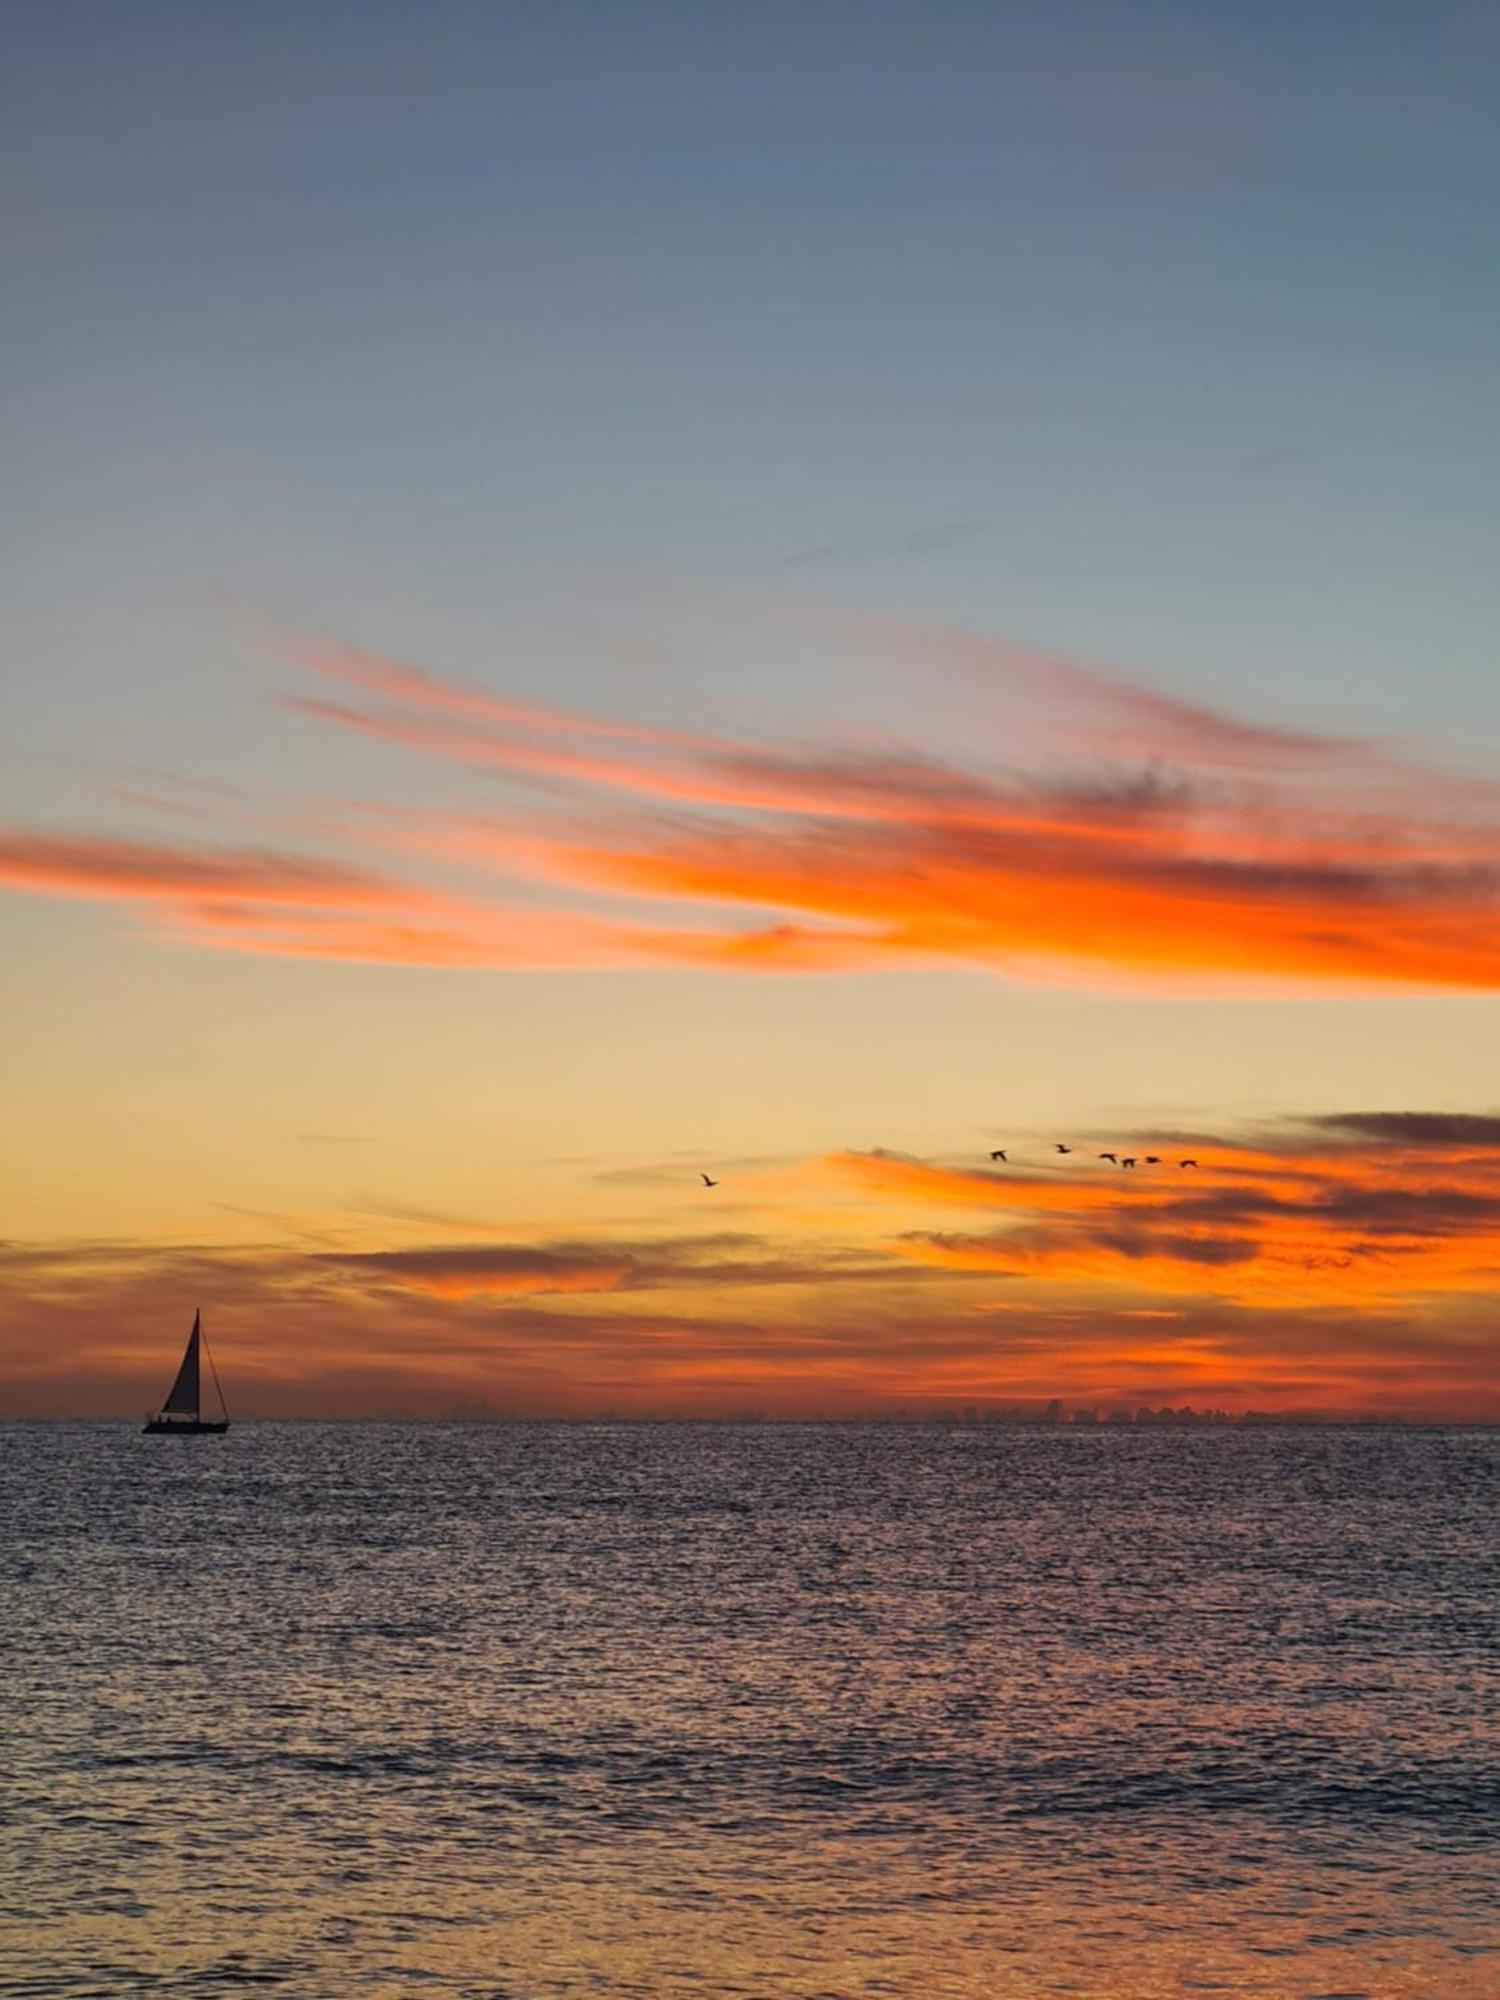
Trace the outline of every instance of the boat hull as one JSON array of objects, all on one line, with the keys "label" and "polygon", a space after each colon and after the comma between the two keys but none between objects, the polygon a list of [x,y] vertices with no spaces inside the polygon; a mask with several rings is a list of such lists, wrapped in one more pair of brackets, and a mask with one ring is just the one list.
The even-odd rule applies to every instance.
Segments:
[{"label": "boat hull", "polygon": [[184,1436],[223,1435],[229,1428],[228,1421],[166,1421],[153,1419],[144,1424],[142,1434]]}]

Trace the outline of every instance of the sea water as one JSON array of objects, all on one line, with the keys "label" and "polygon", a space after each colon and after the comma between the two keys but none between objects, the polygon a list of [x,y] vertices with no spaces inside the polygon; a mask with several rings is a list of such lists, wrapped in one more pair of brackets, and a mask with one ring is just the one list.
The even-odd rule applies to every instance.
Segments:
[{"label": "sea water", "polygon": [[13,1426],[0,1430],[0,1992],[19,1995],[205,1994],[563,1996],[1344,1996],[1499,1995],[1500,1434],[1465,1430],[867,1426],[241,1426],[221,1440],[151,1439],[129,1426]]}]

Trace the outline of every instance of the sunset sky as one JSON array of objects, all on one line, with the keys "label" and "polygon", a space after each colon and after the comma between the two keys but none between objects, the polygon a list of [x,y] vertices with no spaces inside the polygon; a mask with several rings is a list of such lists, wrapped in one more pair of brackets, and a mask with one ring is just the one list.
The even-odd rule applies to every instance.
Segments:
[{"label": "sunset sky", "polygon": [[5,80],[5,718],[0,757],[4,1146],[0,1156],[0,1416],[134,1416],[162,1396],[200,1304],[235,1415],[909,1413],[1046,1402],[1500,1418],[1500,630],[1496,12],[1460,3],[632,5],[63,5],[12,9]]}]

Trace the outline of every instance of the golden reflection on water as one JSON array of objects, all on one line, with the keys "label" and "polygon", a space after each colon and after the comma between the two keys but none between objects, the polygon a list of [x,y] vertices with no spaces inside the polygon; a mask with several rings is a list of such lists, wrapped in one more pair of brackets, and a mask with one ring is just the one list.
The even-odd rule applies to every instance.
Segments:
[{"label": "golden reflection on water", "polygon": [[431,1987],[468,1994],[761,1995],[927,1994],[972,2000],[1053,1993],[1146,2000],[1197,1993],[1451,1995],[1454,2000],[1494,2000],[1493,1939],[1476,1920],[1467,1961],[1444,1939],[1382,1936],[1376,1895],[1345,1897],[1348,1884],[1261,1873],[1252,1904],[1210,1889],[1166,1907],[1117,1901],[1108,1881],[1049,1897],[1044,1883],[1000,1882],[988,1871],[968,1884],[943,1881],[900,1852],[827,1841],[718,1869],[709,1845],[654,1837],[594,1855],[543,1862],[505,1848],[467,1855],[464,1875],[427,1873],[420,1825],[390,1826],[377,1839],[413,1847],[407,1864],[310,1874],[300,1841],[266,1836],[252,1881],[236,1879],[231,1849],[213,1870],[167,1862],[134,1891],[101,1884],[90,1908],[56,1923],[9,1920],[0,1928],[0,1968],[37,1979],[34,1992],[213,1991],[251,1985],[304,1993],[400,1993]]},{"label": "golden reflection on water", "polygon": [[1458,1433],[1082,1438],[934,1430],[554,1429],[252,1429],[196,1457],[106,1429],[9,1431],[0,1476],[6,1524],[4,1665],[12,1700],[12,1837],[0,1847],[0,1966],[27,1994],[447,1992],[468,1995],[1077,1995],[1124,2000],[1207,1993],[1492,1999],[1500,1985],[1493,1907],[1495,1778],[1484,1738],[1500,1687],[1494,1597],[1500,1438]]}]

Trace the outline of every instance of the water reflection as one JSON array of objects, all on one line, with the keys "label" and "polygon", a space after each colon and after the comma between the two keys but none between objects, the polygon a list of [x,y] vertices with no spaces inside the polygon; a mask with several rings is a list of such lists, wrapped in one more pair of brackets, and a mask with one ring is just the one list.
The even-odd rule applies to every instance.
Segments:
[{"label": "water reflection", "polygon": [[6,1431],[3,1663],[15,1743],[13,1838],[0,1870],[0,1958],[38,1994],[215,1992],[256,1985],[294,1993],[990,1995],[1495,1994],[1492,1831],[1500,1788],[1484,1735],[1500,1690],[1495,1634],[1500,1438],[1485,1433],[1034,1433],[924,1429],[246,1427],[198,1451],[96,1426]]}]

